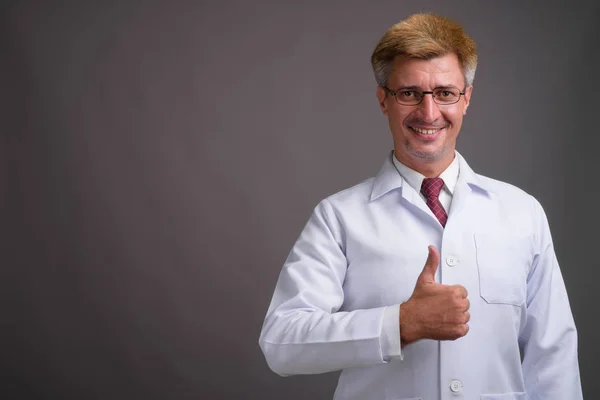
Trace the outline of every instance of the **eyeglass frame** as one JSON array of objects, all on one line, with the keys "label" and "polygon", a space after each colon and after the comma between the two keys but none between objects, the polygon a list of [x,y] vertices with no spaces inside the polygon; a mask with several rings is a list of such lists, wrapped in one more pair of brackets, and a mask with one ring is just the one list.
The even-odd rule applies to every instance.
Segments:
[{"label": "eyeglass frame", "polygon": [[[394,91],[385,86],[381,86],[384,90],[395,98],[396,103],[401,105],[408,106],[417,106],[421,104],[424,100],[426,94],[432,94],[432,99],[436,104],[441,105],[451,105],[456,104],[460,100],[461,96],[464,96],[466,92],[466,88],[461,92],[459,91],[458,97],[456,101],[452,103],[438,103],[433,95],[434,92],[438,89],[448,89],[453,88],[461,90],[453,86],[449,87],[443,86],[434,88],[433,91],[423,91],[415,87],[408,87],[400,88]],[[403,90],[420,91],[423,95],[420,102],[413,104],[408,104],[400,103],[397,96],[396,97],[397,92]]]}]

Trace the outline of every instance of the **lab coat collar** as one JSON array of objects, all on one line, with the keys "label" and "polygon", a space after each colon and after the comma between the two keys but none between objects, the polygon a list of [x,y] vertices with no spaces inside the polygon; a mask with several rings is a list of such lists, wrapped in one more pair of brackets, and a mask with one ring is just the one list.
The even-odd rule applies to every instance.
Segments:
[{"label": "lab coat collar", "polygon": [[[372,201],[395,189],[402,188],[404,185],[409,186],[408,182],[406,182],[398,172],[393,163],[393,150],[388,155],[382,167],[374,180],[373,186],[370,199]],[[459,162],[459,175],[457,185],[463,182],[472,187],[476,187],[486,192],[491,193],[489,185],[476,174],[469,166],[463,157],[456,151],[456,156]]]}]

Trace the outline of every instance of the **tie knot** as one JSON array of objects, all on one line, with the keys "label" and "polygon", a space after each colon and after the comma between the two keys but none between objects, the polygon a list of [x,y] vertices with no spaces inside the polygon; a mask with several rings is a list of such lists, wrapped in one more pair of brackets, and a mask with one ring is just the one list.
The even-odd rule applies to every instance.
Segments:
[{"label": "tie knot", "polygon": [[422,184],[421,189],[421,193],[427,198],[433,198],[437,199],[439,195],[444,184],[443,178],[424,178]]}]

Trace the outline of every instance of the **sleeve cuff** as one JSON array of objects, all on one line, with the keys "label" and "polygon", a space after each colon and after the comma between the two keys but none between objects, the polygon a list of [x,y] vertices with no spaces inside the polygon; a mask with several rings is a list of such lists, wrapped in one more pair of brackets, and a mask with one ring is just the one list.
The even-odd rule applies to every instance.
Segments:
[{"label": "sleeve cuff", "polygon": [[380,336],[381,348],[384,362],[388,362],[394,360],[402,360],[403,356],[401,351],[400,332],[399,322],[400,314],[400,305],[393,305],[385,308],[381,332]]}]

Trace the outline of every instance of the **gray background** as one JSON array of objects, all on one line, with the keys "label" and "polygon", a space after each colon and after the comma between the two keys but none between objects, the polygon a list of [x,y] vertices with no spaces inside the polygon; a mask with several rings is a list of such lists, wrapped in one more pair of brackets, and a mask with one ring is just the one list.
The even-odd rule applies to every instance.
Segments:
[{"label": "gray background", "polygon": [[386,122],[378,109],[369,56],[385,29],[416,11],[433,11],[459,20],[478,43],[480,59],[472,102],[457,147],[476,171],[518,185],[538,198],[547,211],[579,332],[581,373],[586,398],[594,398],[600,387],[596,374],[598,344],[598,214],[588,210],[598,205],[599,73],[600,6],[585,2],[381,1],[248,2],[239,0],[213,2],[151,1],[4,1],[0,7],[0,149],[0,294],[0,397],[27,399],[331,399],[338,374],[281,378],[269,371],[257,345],[259,332],[281,265],[316,203],[323,197],[375,174],[392,145]]}]

